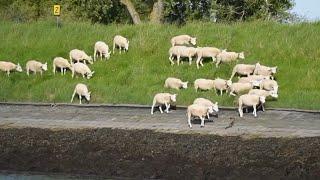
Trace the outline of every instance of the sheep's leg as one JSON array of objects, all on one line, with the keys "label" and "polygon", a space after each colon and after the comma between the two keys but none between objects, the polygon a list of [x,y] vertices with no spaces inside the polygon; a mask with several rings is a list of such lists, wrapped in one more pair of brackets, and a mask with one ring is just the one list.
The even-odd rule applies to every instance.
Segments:
[{"label": "sheep's leg", "polygon": [[53,65],[53,73],[55,76],[56,67],[57,66]]},{"label": "sheep's leg", "polygon": [[200,64],[203,68],[204,65],[203,64],[203,59],[200,60]]},{"label": "sheep's leg", "polygon": [[64,68],[64,76],[66,74],[67,68]]},{"label": "sheep's leg", "polygon": [[165,106],[166,104],[166,112],[169,113],[170,106],[171,105],[166,103]]},{"label": "sheep's leg", "polygon": [[218,68],[220,63],[220,61],[221,60],[217,59],[216,66],[216,68]]},{"label": "sheep's leg", "polygon": [[212,57],[213,63],[215,63],[216,59],[214,56]]},{"label": "sheep's leg", "polygon": [[151,109],[151,116],[154,112],[154,109],[155,103],[153,103]]},{"label": "sheep's leg", "polygon": [[193,64],[192,63],[192,57],[190,55],[189,60],[189,65]]},{"label": "sheep's leg", "polygon": [[159,105],[159,109],[162,115],[163,112],[162,107],[162,106],[163,105]]},{"label": "sheep's leg", "polygon": [[113,44],[113,55],[115,51],[115,41]]},{"label": "sheep's leg", "polygon": [[73,69],[72,72],[72,78],[74,78],[75,71]]},{"label": "sheep's leg", "polygon": [[63,75],[64,72],[62,71],[64,71],[62,67],[60,70],[61,71],[61,75]]},{"label": "sheep's leg", "polygon": [[71,104],[73,101],[74,97],[76,93],[76,90],[74,90],[71,100]]},{"label": "sheep's leg", "polygon": [[218,96],[217,91],[218,90],[214,87],[215,94]]},{"label": "sheep's leg", "polygon": [[256,106],[255,104],[253,107],[253,112],[255,117],[257,117]]},{"label": "sheep's leg", "polygon": [[222,96],[222,92],[223,93],[221,89],[220,91],[220,96]]},{"label": "sheep's leg", "polygon": [[229,95],[236,96],[236,95],[232,90]]},{"label": "sheep's leg", "polygon": [[243,117],[243,111],[242,106],[243,105],[239,104],[238,110],[240,117]]},{"label": "sheep's leg", "polygon": [[80,100],[82,100],[82,96],[79,94],[80,105],[81,103],[82,105],[82,101]]},{"label": "sheep's leg", "polygon": [[177,58],[177,64],[179,67],[180,63],[180,55],[178,55]]},{"label": "sheep's leg", "polygon": [[191,119],[191,113],[187,113],[188,119],[188,124],[189,128],[192,128]]},{"label": "sheep's leg", "polygon": [[207,113],[207,117],[209,121],[210,120],[210,116],[208,111]]},{"label": "sheep's leg", "polygon": [[261,104],[262,109],[263,113],[265,111],[264,104]]},{"label": "sheep's leg", "polygon": [[96,55],[97,51],[98,50],[94,49],[94,61],[96,61]]},{"label": "sheep's leg", "polygon": [[200,125],[201,128],[204,127],[204,117],[200,117],[201,121],[201,127]]},{"label": "sheep's leg", "polygon": [[170,59],[171,65],[174,65],[174,61],[173,60],[172,54],[170,54],[169,61]]},{"label": "sheep's leg", "polygon": [[10,77],[10,71],[8,70],[7,72],[7,76]]},{"label": "sheep's leg", "polygon": [[201,58],[199,55],[196,62],[197,68],[198,69],[199,69],[199,65]]},{"label": "sheep's leg", "polygon": [[119,48],[120,53],[121,55],[121,51],[122,49],[120,45]]},{"label": "sheep's leg", "polygon": [[85,74],[82,74],[82,77],[85,78]]},{"label": "sheep's leg", "polygon": [[29,69],[27,67],[26,71],[28,76],[29,76]]},{"label": "sheep's leg", "polygon": [[103,54],[101,52],[100,54],[100,59],[102,62],[102,58]]}]

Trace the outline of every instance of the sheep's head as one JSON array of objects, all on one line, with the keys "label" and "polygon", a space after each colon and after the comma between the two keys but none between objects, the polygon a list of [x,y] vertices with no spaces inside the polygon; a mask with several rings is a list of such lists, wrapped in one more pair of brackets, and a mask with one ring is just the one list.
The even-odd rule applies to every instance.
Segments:
[{"label": "sheep's head", "polygon": [[260,95],[259,100],[263,105],[265,103],[265,99],[267,99],[263,96],[261,96]]},{"label": "sheep's head", "polygon": [[186,82],[182,82],[182,87],[183,89],[187,89],[188,81]]},{"label": "sheep's head", "polygon": [[85,59],[91,64],[93,64],[93,61],[92,56],[89,56]]},{"label": "sheep's head", "polygon": [[87,73],[87,79],[90,79],[93,75],[95,72],[96,71],[91,71],[93,72]]},{"label": "sheep's head", "polygon": [[85,94],[85,97],[87,101],[90,101],[91,97],[91,92],[89,92]]},{"label": "sheep's head", "polygon": [[275,74],[277,71],[277,66],[276,67],[272,67],[268,70],[273,74]]},{"label": "sheep's head", "polygon": [[172,102],[176,102],[176,98],[177,94],[172,94],[174,95],[170,95],[170,98]]},{"label": "sheep's head", "polygon": [[16,65],[16,71],[21,72],[22,72],[22,68],[19,63]]},{"label": "sheep's head", "polygon": [[274,98],[278,98],[278,96],[277,92],[274,91],[270,91],[270,96]]},{"label": "sheep's head", "polygon": [[47,66],[47,62],[44,64],[42,64],[41,68],[45,71],[49,70],[48,69]]},{"label": "sheep's head", "polygon": [[111,52],[107,52],[106,54],[106,58],[109,59],[111,54]]},{"label": "sheep's head", "polygon": [[192,45],[196,45],[196,38],[192,38],[191,37],[190,42]]},{"label": "sheep's head", "polygon": [[232,84],[232,81],[231,80],[227,80],[226,83],[226,84],[229,88]]},{"label": "sheep's head", "polygon": [[278,86],[275,86],[272,88],[274,92],[278,93]]},{"label": "sheep's head", "polygon": [[127,43],[125,45],[125,50],[128,51],[129,45],[129,41],[127,41]]},{"label": "sheep's head", "polygon": [[218,102],[217,102],[213,104],[212,109],[216,112],[220,111],[219,110],[218,106]]},{"label": "sheep's head", "polygon": [[214,112],[213,107],[214,106],[209,106],[208,109],[208,113],[210,113],[210,114]]},{"label": "sheep's head", "polygon": [[239,55],[239,59],[245,59],[244,52],[240,52]]}]

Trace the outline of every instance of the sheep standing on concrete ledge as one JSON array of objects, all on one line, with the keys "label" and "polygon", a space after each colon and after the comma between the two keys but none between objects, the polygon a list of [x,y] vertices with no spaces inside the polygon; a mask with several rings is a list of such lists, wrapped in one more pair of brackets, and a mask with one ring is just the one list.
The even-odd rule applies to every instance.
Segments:
[{"label": "sheep standing on concrete ledge", "polygon": [[259,103],[264,104],[265,102],[265,97],[263,96],[254,95],[244,94],[246,95],[241,95],[238,100],[239,107],[238,109],[240,117],[243,117],[243,107],[253,107],[253,114],[256,118],[257,116],[257,105],[261,104]]},{"label": "sheep standing on concrete ledge", "polygon": [[87,60],[90,64],[94,64],[93,63],[92,57],[87,55],[84,51],[78,49],[74,49],[70,51],[69,54],[70,62],[72,65],[74,59],[78,64],[80,61],[84,61],[83,62],[85,65]]},{"label": "sheep standing on concrete ledge", "polygon": [[27,62],[26,65],[26,71],[28,76],[29,76],[29,72],[31,71],[34,72],[35,75],[37,72],[40,72],[41,77],[43,73],[43,71],[47,71],[47,62],[44,64],[43,64],[40,62],[33,60],[31,60]]},{"label": "sheep standing on concrete ledge", "polygon": [[[196,104],[208,107],[212,107],[213,111],[218,112],[219,110],[218,106],[218,102],[214,103],[207,99],[203,98],[198,98],[194,100],[193,104]],[[207,118],[210,119],[209,113],[207,113]]]},{"label": "sheep standing on concrete ledge", "polygon": [[[258,89],[253,89],[251,90],[250,90],[248,94],[250,95],[254,95],[263,96],[266,98],[269,96],[273,97],[274,98],[278,98],[278,94],[274,91],[269,91]],[[265,111],[264,104],[262,104],[262,111]]]},{"label": "sheep standing on concrete ledge", "polygon": [[190,35],[180,35],[176,36],[171,39],[171,43],[172,47],[178,45],[190,45],[190,44],[195,46],[196,44],[196,38],[194,37],[188,36]]},{"label": "sheep standing on concrete ledge", "polygon": [[6,72],[8,77],[10,76],[10,71],[17,70],[15,71],[22,72],[22,69],[19,63],[17,65],[11,62],[1,61],[0,62],[0,69],[1,71],[5,71]]},{"label": "sheep standing on concrete ledge", "polygon": [[204,127],[204,120],[206,115],[213,113],[213,109],[212,106],[209,106],[209,107],[197,104],[193,104],[189,106],[188,106],[187,110],[188,124],[190,128],[192,128],[191,121],[191,117],[194,116],[199,117],[201,120],[201,126],[199,127]]},{"label": "sheep standing on concrete ledge", "polygon": [[71,69],[71,65],[68,61],[68,60],[61,57],[56,57],[55,59],[54,57],[53,64],[53,70],[54,76],[56,72],[56,68],[60,68],[61,74],[62,75],[64,75],[65,74],[67,69],[73,70]]},{"label": "sheep standing on concrete ledge", "polygon": [[109,47],[105,42],[99,41],[95,43],[94,50],[94,61],[96,61],[96,57],[99,56],[100,56],[100,60],[102,60],[103,55],[106,61],[108,58],[109,60],[111,52],[109,52]]},{"label": "sheep standing on concrete ledge", "polygon": [[245,59],[244,52],[237,53],[235,52],[231,52],[223,51],[217,55],[217,60],[216,65],[217,69],[220,63],[227,63],[235,61],[238,59]]},{"label": "sheep standing on concrete ledge", "polygon": [[169,113],[169,109],[172,102],[176,102],[176,96],[177,96],[176,94],[164,93],[159,93],[154,96],[153,103],[151,109],[151,114],[155,113],[154,112],[154,107],[155,105],[159,105],[159,109],[162,114],[163,112],[162,107],[160,107],[164,104],[166,107],[166,113]]},{"label": "sheep standing on concrete ledge", "polygon": [[187,89],[187,86],[188,82],[184,82],[179,79],[171,77],[170,77],[168,78],[167,78],[165,82],[164,87],[169,88],[177,89],[178,90],[182,88],[185,89]]},{"label": "sheep standing on concrete ledge", "polygon": [[128,51],[129,45],[129,40],[126,38],[122,36],[118,35],[117,34],[114,38],[113,43],[113,53],[114,55],[115,48],[118,47],[119,49],[120,55],[121,53],[121,51],[123,47],[125,51]]},{"label": "sheep standing on concrete ledge", "polygon": [[89,102],[91,97],[91,92],[89,92],[87,86],[85,84],[79,83],[78,83],[75,88],[71,99],[71,103],[72,103],[75,95],[78,94],[80,102],[79,104],[82,104],[82,97],[83,95],[88,102]]}]

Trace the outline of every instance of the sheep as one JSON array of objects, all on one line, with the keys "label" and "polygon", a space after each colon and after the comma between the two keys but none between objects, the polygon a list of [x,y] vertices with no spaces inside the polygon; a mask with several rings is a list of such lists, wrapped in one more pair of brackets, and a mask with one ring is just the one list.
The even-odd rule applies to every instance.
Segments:
[{"label": "sheep", "polygon": [[54,76],[56,72],[56,68],[60,68],[61,74],[62,75],[64,75],[66,72],[67,68],[71,70],[71,65],[68,61],[68,60],[61,57],[56,57],[55,59],[54,57],[53,64],[53,70]]},{"label": "sheep", "polygon": [[75,49],[74,49],[70,51],[69,54],[70,62],[72,65],[73,61],[74,60],[79,63],[80,61],[84,61],[83,62],[85,65],[87,60],[90,64],[94,64],[93,63],[92,57],[87,55],[83,50]]},{"label": "sheep", "polygon": [[258,75],[271,76],[272,80],[274,78],[273,76],[277,71],[277,66],[273,67],[269,67],[261,65],[259,64],[261,63],[257,63],[256,66],[256,67],[253,74]]},{"label": "sheep", "polygon": [[97,41],[95,44],[94,49],[94,61],[96,61],[96,57],[99,56],[100,56],[101,61],[102,60],[102,56],[104,56],[106,61],[108,58],[109,60],[111,52],[109,52],[109,47],[105,42],[101,41]]},{"label": "sheep", "polygon": [[253,107],[253,114],[256,118],[257,117],[256,108],[257,110],[257,105],[261,104],[259,103],[264,104],[265,102],[265,96],[252,95],[246,94],[245,95],[241,95],[238,100],[238,105],[239,105],[238,109],[240,117],[243,117],[243,107]]},{"label": "sheep", "polygon": [[235,52],[231,52],[223,51],[217,55],[216,59],[217,59],[216,65],[217,69],[220,63],[226,63],[230,62],[235,61],[238,59],[245,59],[244,52],[237,53]]},{"label": "sheep", "polygon": [[260,83],[260,89],[263,89],[269,91],[273,91],[277,93],[278,93],[278,86],[279,88],[277,81],[268,79],[264,80],[263,79]]},{"label": "sheep", "polygon": [[[278,98],[278,94],[274,91],[269,91],[257,89],[253,89],[251,90],[250,90],[248,94],[250,95],[254,95],[263,96],[266,98],[269,96],[273,97],[274,98]],[[264,105],[262,103],[262,111],[265,111]]]},{"label": "sheep", "polygon": [[121,51],[123,47],[125,51],[128,51],[129,45],[129,40],[126,38],[122,36],[118,35],[117,34],[114,38],[113,43],[113,53],[114,55],[115,48],[118,47],[121,55]]},{"label": "sheep", "polygon": [[171,39],[171,43],[172,47],[178,45],[190,45],[188,44],[196,45],[196,37],[192,37],[188,35],[180,35],[176,36]]},{"label": "sheep", "polygon": [[91,92],[89,92],[87,86],[85,84],[79,83],[78,83],[75,88],[71,99],[71,103],[72,103],[75,95],[78,94],[80,102],[79,104],[82,104],[82,97],[83,95],[88,102],[89,102],[91,97]]},{"label": "sheep", "polygon": [[217,92],[218,89],[220,92],[221,97],[224,90],[227,92],[228,92],[228,80],[225,80],[220,78],[216,78],[214,81],[214,87],[216,94],[217,95],[218,95]]},{"label": "sheep", "polygon": [[216,57],[219,53],[223,52],[219,49],[214,47],[198,47],[197,54],[197,59],[196,63],[198,70],[199,68],[199,63],[202,67],[203,66],[203,62],[202,64],[203,58],[212,58],[213,62],[214,63],[216,59]]},{"label": "sheep", "polygon": [[[204,106],[209,107],[211,106],[214,111],[217,112],[219,111],[218,104],[218,102],[214,103],[207,99],[203,98],[198,98],[194,100],[193,104],[203,105]],[[210,118],[209,114],[208,112],[207,116],[208,120]]]},{"label": "sheep", "polygon": [[35,60],[29,60],[26,64],[26,72],[29,77],[29,73],[30,71],[34,72],[35,75],[38,72],[40,72],[41,77],[43,73],[43,71],[47,71],[48,70],[47,66],[47,62],[44,64],[42,64],[42,63]]},{"label": "sheep", "polygon": [[188,106],[187,110],[188,124],[191,129],[192,127],[191,122],[191,118],[192,116],[196,116],[200,118],[201,120],[201,126],[199,127],[204,127],[204,117],[214,112],[212,106],[205,106],[197,104],[193,104],[189,106]]},{"label": "sheep", "polygon": [[189,65],[193,64],[192,63],[192,57],[194,57],[197,53],[197,48],[192,47],[180,46],[174,46],[169,49],[169,59],[171,63],[171,65],[174,65],[173,58],[175,55],[177,58],[177,63],[179,66],[180,62],[180,58],[183,57],[188,57],[189,61]]},{"label": "sheep", "polygon": [[5,71],[6,72],[8,77],[10,76],[10,71],[17,70],[15,71],[22,72],[22,68],[19,63],[17,65],[11,62],[4,61],[0,61],[0,69],[1,71]]},{"label": "sheep", "polygon": [[72,78],[74,77],[75,73],[77,73],[81,74],[84,79],[86,75],[87,80],[88,79],[89,79],[93,76],[94,72],[95,71],[91,71],[89,67],[86,64],[82,63],[76,63],[74,64],[73,64],[71,69],[72,71]]},{"label": "sheep", "polygon": [[199,90],[197,89],[206,90],[210,90],[214,88],[214,80],[208,79],[196,79],[194,82],[194,86],[197,92]]},{"label": "sheep", "polygon": [[243,64],[238,64],[234,66],[231,77],[230,76],[230,81],[234,76],[235,74],[242,75],[250,76],[250,75],[254,73],[256,66],[257,65]]},{"label": "sheep", "polygon": [[176,102],[176,98],[177,94],[163,93],[158,93],[154,96],[153,101],[153,103],[151,109],[151,114],[155,113],[154,112],[154,107],[157,103],[159,105],[159,109],[162,114],[163,112],[162,107],[160,107],[164,104],[166,107],[166,113],[169,113],[169,109],[172,102]]},{"label": "sheep", "polygon": [[236,96],[236,94],[238,94],[242,92],[249,91],[252,89],[254,88],[252,87],[258,86],[260,85],[260,81],[252,81],[248,83],[233,83],[230,81],[228,81],[228,86],[230,90],[229,96],[232,95],[232,96]]},{"label": "sheep", "polygon": [[241,83],[247,83],[253,81],[259,81],[263,80],[270,79],[270,76],[256,75],[251,75],[247,77],[243,77],[239,78],[238,82]]},{"label": "sheep", "polygon": [[187,82],[184,82],[179,79],[171,77],[170,77],[166,79],[165,82],[164,87],[169,88],[171,88],[179,90],[180,88],[187,89],[188,80]]}]

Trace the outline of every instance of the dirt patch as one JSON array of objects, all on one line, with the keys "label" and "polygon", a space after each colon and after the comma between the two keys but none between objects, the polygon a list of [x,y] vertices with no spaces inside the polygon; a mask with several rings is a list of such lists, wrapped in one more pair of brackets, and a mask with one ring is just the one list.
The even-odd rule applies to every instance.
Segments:
[{"label": "dirt patch", "polygon": [[99,129],[75,130],[55,130],[31,128],[18,129],[14,128],[0,129],[0,170],[32,171],[105,176],[110,177],[114,176],[144,178],[189,179],[223,179],[228,178],[235,179],[240,177],[245,178],[256,178],[267,177],[280,178],[292,177],[297,178],[320,177],[320,137],[302,138],[261,138],[245,139],[238,137],[225,137],[213,135],[160,133],[150,130],[127,130],[103,128]]}]

